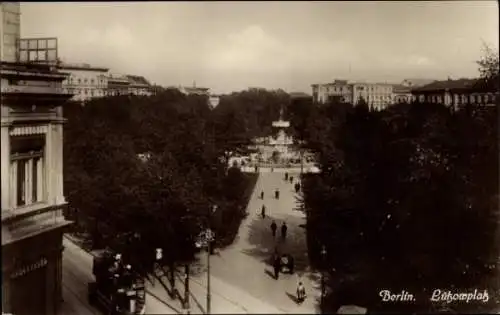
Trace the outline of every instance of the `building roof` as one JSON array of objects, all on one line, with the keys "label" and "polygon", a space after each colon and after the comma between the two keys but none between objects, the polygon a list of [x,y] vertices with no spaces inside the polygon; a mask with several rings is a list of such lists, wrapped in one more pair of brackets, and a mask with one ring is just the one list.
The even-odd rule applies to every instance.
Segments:
[{"label": "building roof", "polygon": [[89,71],[108,72],[110,68],[98,67],[89,65],[91,64],[83,63],[69,63],[61,62],[58,64],[58,68],[68,70],[78,70]]},{"label": "building roof", "polygon": [[67,74],[59,71],[55,66],[46,64],[30,63],[12,62],[8,62],[2,61],[0,64],[0,72],[2,76],[13,76],[11,75],[22,77],[36,77],[40,78],[58,80],[62,80],[66,78]]},{"label": "building roof", "polygon": [[427,85],[437,80],[431,79],[413,78],[409,78],[411,79],[404,79],[402,83],[402,85],[413,87],[418,87],[422,86]]},{"label": "building roof", "polygon": [[470,89],[474,87],[478,79],[470,79],[462,78],[457,80],[451,80],[451,79],[440,81],[435,81],[429,84],[419,87],[412,89],[412,92],[421,92],[447,90],[457,90]]},{"label": "building roof", "polygon": [[396,93],[409,93],[411,92],[411,88],[410,87],[399,84],[394,84],[393,87],[393,92]]},{"label": "building roof", "polygon": [[362,85],[380,85],[393,86],[393,84],[385,82],[370,82],[360,81],[340,80],[334,80],[333,82],[318,84],[312,84],[312,87],[323,86],[332,86],[339,85],[343,86]]},{"label": "building roof", "polygon": [[179,89],[180,91],[188,94],[193,93],[206,93],[210,90],[209,88],[197,87],[180,87]]},{"label": "building roof", "polygon": [[132,84],[145,85],[149,86],[151,85],[149,81],[142,76],[130,75],[126,75],[126,77],[130,82]]}]

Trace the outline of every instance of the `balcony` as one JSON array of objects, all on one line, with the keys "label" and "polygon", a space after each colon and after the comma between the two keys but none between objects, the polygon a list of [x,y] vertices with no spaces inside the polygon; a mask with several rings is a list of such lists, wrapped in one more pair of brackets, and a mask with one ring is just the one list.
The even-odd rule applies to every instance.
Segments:
[{"label": "balcony", "polygon": [[0,91],[2,95],[14,94],[18,95],[29,94],[33,94],[54,95],[54,94],[61,95],[67,95],[71,97],[72,93],[66,91],[61,87],[41,86],[23,85],[12,85],[8,86],[2,86]]},{"label": "balcony", "polygon": [[12,210],[2,210],[2,245],[14,242],[14,241],[35,235],[56,228],[70,224],[70,222],[66,221],[63,213],[63,209],[67,204],[56,205],[36,204],[28,207]]}]

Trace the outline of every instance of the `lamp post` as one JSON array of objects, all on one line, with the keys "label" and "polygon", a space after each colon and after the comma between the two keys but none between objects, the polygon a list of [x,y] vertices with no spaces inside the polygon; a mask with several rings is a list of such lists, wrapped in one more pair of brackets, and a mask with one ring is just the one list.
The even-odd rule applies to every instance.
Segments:
[{"label": "lamp post", "polygon": [[206,308],[207,314],[211,314],[211,301],[210,268],[210,257],[212,250],[212,243],[215,238],[215,233],[211,230],[210,225],[210,221],[211,215],[218,209],[217,204],[208,209],[207,227],[200,235],[199,240],[195,243],[196,247],[200,248],[205,246],[207,250],[207,289],[206,304]]},{"label": "lamp post", "polygon": [[189,280],[190,271],[190,267],[188,262],[186,265],[185,263],[185,281],[184,304],[184,309],[186,314],[190,314],[190,300],[189,302],[190,296],[190,291],[189,284],[190,278]]},{"label": "lamp post", "polygon": [[320,253],[321,253],[322,264],[321,279],[321,297],[320,304],[322,313],[324,313],[324,306],[325,286],[325,279],[324,272],[326,261],[326,256],[327,252],[325,246],[323,245]]}]

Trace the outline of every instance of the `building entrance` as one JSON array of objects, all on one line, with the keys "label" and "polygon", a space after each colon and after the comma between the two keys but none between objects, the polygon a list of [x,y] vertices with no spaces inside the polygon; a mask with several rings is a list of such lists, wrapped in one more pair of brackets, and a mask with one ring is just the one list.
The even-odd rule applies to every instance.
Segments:
[{"label": "building entrance", "polygon": [[12,313],[18,315],[46,315],[46,281],[47,269],[46,267],[42,267],[25,274],[12,279],[10,279],[12,291],[11,300]]}]

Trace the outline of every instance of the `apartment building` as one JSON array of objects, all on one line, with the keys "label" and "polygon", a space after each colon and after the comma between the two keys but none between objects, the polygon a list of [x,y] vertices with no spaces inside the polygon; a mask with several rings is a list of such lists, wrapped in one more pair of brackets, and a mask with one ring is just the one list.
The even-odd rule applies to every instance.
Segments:
[{"label": "apartment building", "polygon": [[143,76],[129,75],[124,76],[128,79],[129,83],[128,89],[128,93],[133,95],[150,96],[153,94],[152,90],[152,86],[148,80],[146,80]]},{"label": "apartment building", "polygon": [[[65,228],[72,223],[64,219],[63,210],[67,205],[63,190],[63,119],[62,105],[73,96],[62,87],[62,82],[67,78],[67,74],[61,72],[56,68],[57,58],[57,40],[54,47],[46,44],[54,39],[29,40],[22,42],[20,38],[20,3],[4,3],[0,4],[1,27],[0,95],[1,121],[1,212],[2,254],[2,313],[22,314],[56,315],[62,299],[62,259],[63,251],[62,238]],[[27,43],[21,50],[19,43]],[[26,52],[22,57],[20,52]]]},{"label": "apartment building", "polygon": [[108,85],[107,88],[107,95],[110,96],[127,95],[129,94],[129,90],[130,82],[126,75],[114,74],[109,74],[107,78]]},{"label": "apartment building", "polygon": [[414,96],[411,92],[411,88],[402,84],[396,84],[398,85],[393,85],[393,102],[394,104],[405,103],[410,103],[415,100]]},{"label": "apartment building", "polygon": [[393,87],[391,84],[381,83],[350,82],[346,80],[335,80],[335,82],[323,84],[313,84],[312,87],[313,100],[316,102],[323,103],[335,98],[348,103],[356,104],[363,100],[367,103],[370,108],[381,110],[392,103],[393,95]]},{"label": "apartment building", "polygon": [[427,85],[435,81],[436,80],[430,79],[405,79],[399,84],[393,85],[393,103],[410,103],[416,100],[416,97],[411,93],[412,89]]},{"label": "apartment building", "polygon": [[450,79],[441,81],[435,81],[432,83],[412,89],[412,93],[417,101],[422,102],[426,102],[439,104],[443,104],[452,108],[457,109],[462,106],[469,104],[477,104],[481,105],[494,106],[499,96],[498,91],[494,91],[491,89],[485,89],[480,86],[478,79],[474,79],[460,78],[462,79],[454,80]]},{"label": "apartment building", "polygon": [[71,222],[64,220],[63,209],[67,206],[63,190],[63,122],[62,105],[73,96],[62,88],[62,81],[66,78],[66,74],[59,72],[53,66],[41,64],[10,62],[2,62],[0,70],[1,88],[1,166],[2,272],[2,312],[14,314],[28,314],[55,315],[62,299],[62,237],[64,230]]},{"label": "apartment building", "polygon": [[63,82],[63,88],[69,92],[74,94],[73,100],[80,101],[84,101],[96,97],[103,97],[107,95],[108,81],[108,68],[96,67],[85,63],[79,64],[64,63],[60,62],[58,67],[61,71],[67,73],[68,77]]}]

